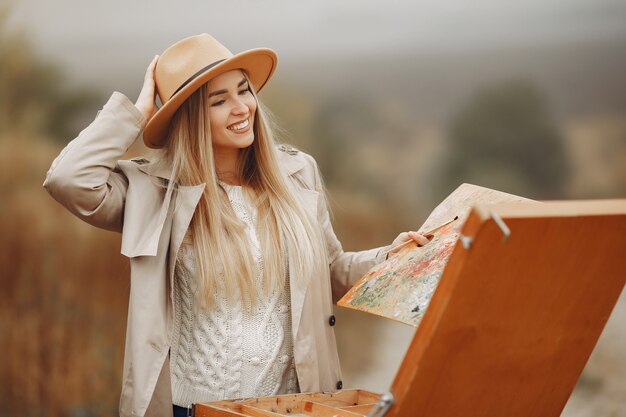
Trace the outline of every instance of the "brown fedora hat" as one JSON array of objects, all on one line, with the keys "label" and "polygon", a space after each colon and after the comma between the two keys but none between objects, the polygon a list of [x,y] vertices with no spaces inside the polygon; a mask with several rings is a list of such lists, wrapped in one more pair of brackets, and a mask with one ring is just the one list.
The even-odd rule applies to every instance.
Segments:
[{"label": "brown fedora hat", "polygon": [[158,59],[154,72],[156,90],[162,105],[148,122],[143,133],[144,144],[151,148],[159,148],[163,147],[168,132],[169,124],[176,111],[186,99],[205,83],[215,76],[234,69],[241,69],[245,71],[250,81],[257,91],[261,90],[274,72],[278,60],[277,55],[273,50],[266,48],[253,49],[234,55],[225,47],[211,36],[205,33],[183,39],[166,49]]}]

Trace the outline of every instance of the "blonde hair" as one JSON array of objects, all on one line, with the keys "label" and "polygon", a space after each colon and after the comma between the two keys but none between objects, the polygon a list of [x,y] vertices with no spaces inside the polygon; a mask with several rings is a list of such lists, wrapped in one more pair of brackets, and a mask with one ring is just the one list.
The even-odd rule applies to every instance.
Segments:
[{"label": "blonde hair", "polygon": [[[172,120],[166,146],[156,154],[158,159],[172,168],[171,183],[182,185],[195,185],[204,183],[205,187],[190,224],[186,240],[193,245],[195,258],[196,305],[211,306],[218,287],[218,280],[222,280],[227,298],[232,301],[239,294],[249,307],[256,304],[255,283],[257,268],[245,230],[245,224],[238,219],[232,208],[225,191],[218,183],[211,138],[207,84],[204,84],[182,104]],[[254,142],[241,151],[238,163],[239,178],[247,196],[257,208],[256,229],[261,251],[263,288],[267,294],[276,291],[284,291],[286,273],[291,270],[304,286],[311,279],[321,279],[328,271],[327,253],[323,233],[316,218],[308,214],[296,191],[302,182],[285,176],[278,165],[277,150],[269,117],[249,83],[251,91],[258,103],[254,119]]]}]

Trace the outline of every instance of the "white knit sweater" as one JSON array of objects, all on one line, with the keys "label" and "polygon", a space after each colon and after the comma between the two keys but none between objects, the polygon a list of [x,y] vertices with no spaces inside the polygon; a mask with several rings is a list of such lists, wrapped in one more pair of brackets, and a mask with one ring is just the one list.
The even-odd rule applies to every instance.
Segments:
[{"label": "white knit sweater", "polygon": [[262,260],[259,243],[255,231],[256,208],[246,199],[241,187],[220,183],[225,189],[237,217],[247,225],[246,231],[252,247],[252,252],[257,261],[257,277],[256,281],[257,305],[251,312],[244,307],[240,296],[233,302],[227,302],[223,286],[218,285],[213,292],[214,302],[210,309],[194,310],[194,294],[196,287],[193,277],[195,269],[193,247],[186,245],[181,247],[175,271],[174,287],[175,301],[175,321],[170,356],[173,404],[186,407],[193,403],[245,397],[254,397],[299,392],[293,358],[289,282],[286,276],[285,291],[265,296],[262,287]]}]

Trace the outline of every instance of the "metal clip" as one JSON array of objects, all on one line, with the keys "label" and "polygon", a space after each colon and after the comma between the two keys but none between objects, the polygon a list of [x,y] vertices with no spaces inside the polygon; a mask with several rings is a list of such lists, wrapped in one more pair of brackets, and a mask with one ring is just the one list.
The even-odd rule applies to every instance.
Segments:
[{"label": "metal clip", "polygon": [[464,249],[469,250],[473,242],[473,238],[469,236],[466,236],[461,234],[459,238],[461,242]]},{"label": "metal clip", "polygon": [[503,234],[502,243],[504,243],[507,241],[511,234],[510,230],[498,214],[493,211],[490,211],[490,214],[493,219],[497,225],[501,230]]},{"label": "metal clip", "polygon": [[392,392],[388,392],[382,394],[380,399],[372,409],[367,417],[380,417],[384,416],[394,402],[394,398]]}]

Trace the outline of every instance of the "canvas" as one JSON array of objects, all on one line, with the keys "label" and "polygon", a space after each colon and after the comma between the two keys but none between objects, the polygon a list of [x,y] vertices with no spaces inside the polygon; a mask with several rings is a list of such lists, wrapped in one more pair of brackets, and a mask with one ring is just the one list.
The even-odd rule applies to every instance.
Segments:
[{"label": "canvas", "polygon": [[423,316],[445,268],[447,262],[460,236],[462,227],[469,214],[472,207],[478,204],[492,204],[496,203],[530,201],[522,197],[470,184],[462,184],[437,206],[419,230],[424,233],[449,223],[436,231],[431,241],[423,247],[418,247],[412,243],[401,248],[397,253],[390,255],[389,259],[373,268],[357,282],[337,304],[344,307],[363,311],[405,323],[416,327]]}]

